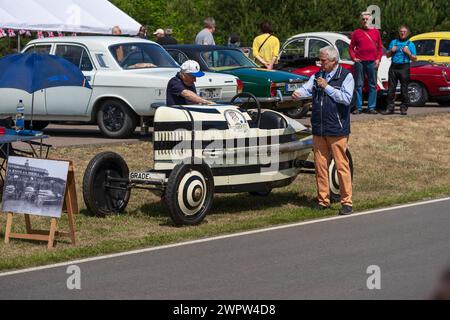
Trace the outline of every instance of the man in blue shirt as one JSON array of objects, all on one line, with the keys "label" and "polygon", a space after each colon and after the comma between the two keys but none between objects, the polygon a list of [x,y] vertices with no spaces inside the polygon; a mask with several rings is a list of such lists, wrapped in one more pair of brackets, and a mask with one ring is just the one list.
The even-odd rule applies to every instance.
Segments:
[{"label": "man in blue shirt", "polygon": [[417,61],[416,52],[416,48],[413,42],[409,41],[408,38],[410,34],[409,28],[405,26],[401,26],[399,29],[399,38],[392,41],[387,51],[387,58],[392,57],[392,64],[389,71],[389,84],[388,105],[387,110],[382,114],[393,114],[395,109],[395,100],[397,84],[399,80],[401,85],[402,103],[400,109],[402,115],[407,115],[407,113],[409,102],[409,98],[408,87],[410,79],[410,67],[411,61]]},{"label": "man in blue shirt", "polygon": [[311,77],[309,81],[293,94],[293,99],[297,100],[301,97],[313,97],[313,106],[311,122],[312,126],[316,174],[318,193],[318,210],[325,210],[329,208],[331,203],[329,168],[332,156],[336,164],[340,187],[342,208],[338,214],[343,215],[348,215],[353,213],[352,190],[352,179],[350,167],[350,161],[347,154],[350,131],[350,106],[354,96],[355,82],[352,73],[338,65],[339,54],[334,47],[329,46],[320,50],[321,71]]},{"label": "man in blue shirt", "polygon": [[198,77],[202,77],[205,75],[200,69],[199,65],[196,61],[190,60],[184,63],[181,67],[180,72],[173,78],[169,81],[167,89],[167,100],[166,102],[167,106],[181,105],[196,104],[215,104],[215,103],[204,99],[199,96],[198,95],[196,90],[195,83]]}]

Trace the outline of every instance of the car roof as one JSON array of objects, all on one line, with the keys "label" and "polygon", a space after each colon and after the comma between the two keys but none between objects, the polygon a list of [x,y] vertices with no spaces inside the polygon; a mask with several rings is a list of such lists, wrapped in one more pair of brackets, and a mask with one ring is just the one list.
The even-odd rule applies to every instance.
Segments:
[{"label": "car roof", "polygon": [[47,43],[72,43],[81,44],[87,46],[91,50],[103,50],[108,47],[115,44],[138,43],[149,43],[156,44],[155,42],[135,37],[117,36],[69,36],[67,37],[58,37],[37,39],[30,41],[27,46]]},{"label": "car roof", "polygon": [[314,36],[332,40],[342,40],[348,42],[349,38],[349,36],[345,35],[348,33],[330,32],[311,32],[307,33],[303,33],[293,36],[286,41],[288,41],[301,37],[312,37]]},{"label": "car roof", "polygon": [[167,49],[178,49],[182,51],[184,50],[195,51],[200,51],[204,52],[204,51],[225,50],[230,50],[241,51],[237,48],[229,47],[225,46],[221,46],[213,45],[215,46],[209,45],[192,45],[187,44],[189,45],[164,45],[163,47]]},{"label": "car roof", "polygon": [[446,31],[442,31],[444,32],[433,32],[425,33],[413,36],[411,39],[414,40],[422,39],[437,38],[445,38],[450,39],[450,32]]}]

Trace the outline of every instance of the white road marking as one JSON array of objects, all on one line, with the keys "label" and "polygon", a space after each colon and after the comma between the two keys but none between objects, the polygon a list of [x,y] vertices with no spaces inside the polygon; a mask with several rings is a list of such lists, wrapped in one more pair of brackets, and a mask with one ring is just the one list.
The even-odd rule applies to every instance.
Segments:
[{"label": "white road marking", "polygon": [[214,237],[168,245],[137,250],[114,254],[96,257],[73,261],[26,269],[8,272],[4,273],[0,273],[0,277],[3,277],[55,268],[64,267],[97,261],[121,257],[145,253],[179,247],[232,238],[263,233],[267,232],[280,230],[315,224],[338,220],[351,219],[358,217],[401,209],[419,206],[448,201],[450,201],[450,197],[438,199],[409,204],[386,208],[373,210],[355,214],[348,216],[339,216],[303,222],[273,227],[245,232]]}]

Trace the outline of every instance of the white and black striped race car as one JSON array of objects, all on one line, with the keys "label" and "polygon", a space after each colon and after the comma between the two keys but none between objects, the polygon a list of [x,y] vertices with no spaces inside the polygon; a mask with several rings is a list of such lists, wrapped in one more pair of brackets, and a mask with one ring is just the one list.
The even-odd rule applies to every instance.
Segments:
[{"label": "white and black striped race car", "polygon": [[[169,209],[170,216],[176,225],[194,225],[202,222],[212,206],[214,193],[230,193],[247,192],[255,196],[268,196],[273,189],[286,186],[292,183],[300,173],[314,173],[314,164],[308,161],[312,151],[312,132],[298,122],[272,110],[261,110],[258,100],[249,93],[242,93],[234,98],[230,105],[199,106],[195,105],[170,107],[162,106],[157,108],[154,121],[154,169],[149,171],[131,172],[122,157],[117,154],[108,152],[97,155],[90,163],[85,173],[83,184],[83,195],[88,210],[95,215],[102,216],[119,213],[125,210],[130,198],[131,188],[148,189],[163,197]],[[335,166],[333,161],[330,166],[330,183],[334,199],[339,197],[339,185]]]}]

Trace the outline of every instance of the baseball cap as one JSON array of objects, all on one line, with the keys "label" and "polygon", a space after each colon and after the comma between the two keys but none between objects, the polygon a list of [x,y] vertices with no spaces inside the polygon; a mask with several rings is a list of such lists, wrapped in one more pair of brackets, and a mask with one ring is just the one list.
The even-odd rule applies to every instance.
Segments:
[{"label": "baseball cap", "polygon": [[182,64],[181,69],[182,73],[190,74],[191,75],[195,77],[201,77],[205,76],[205,73],[200,70],[200,66],[197,62],[192,60],[189,60]]},{"label": "baseball cap", "polygon": [[160,34],[164,34],[165,33],[163,29],[157,29],[156,32],[152,33],[155,35]]}]

